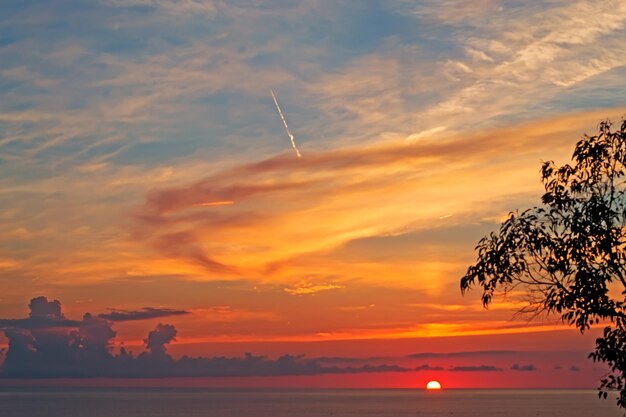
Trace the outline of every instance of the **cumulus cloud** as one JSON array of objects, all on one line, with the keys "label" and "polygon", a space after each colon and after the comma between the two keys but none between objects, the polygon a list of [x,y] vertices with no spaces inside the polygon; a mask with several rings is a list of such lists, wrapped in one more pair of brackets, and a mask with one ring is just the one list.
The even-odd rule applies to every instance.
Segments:
[{"label": "cumulus cloud", "polygon": [[160,355],[165,355],[166,349],[166,345],[175,340],[176,335],[177,331],[174,326],[166,324],[158,324],[155,330],[149,332],[147,339],[145,339],[146,346],[149,351],[153,354]]},{"label": "cumulus cloud", "polygon": [[45,297],[41,296],[32,299],[29,304],[30,313],[30,317],[39,317],[54,320],[58,320],[65,319],[61,311],[61,303],[57,300],[50,301]]},{"label": "cumulus cloud", "polygon": [[539,370],[533,364],[521,365],[516,363],[512,365],[510,369],[515,371],[532,372]]},{"label": "cumulus cloud", "polygon": [[[171,324],[159,324],[150,332],[145,340],[145,350],[137,355],[121,347],[118,354],[113,353],[113,340],[116,335],[111,319],[86,313],[80,321],[71,321],[64,317],[59,300],[49,301],[45,296],[31,299],[29,319],[2,320],[2,330],[10,343],[0,370],[0,377],[11,378],[105,377],[209,377],[307,375],[391,372],[408,372],[414,370],[394,364],[363,364],[359,366],[338,366],[325,364],[322,359],[293,355],[283,355],[275,359],[246,353],[243,357],[183,357],[175,360],[167,352],[167,346],[176,339],[177,329]],[[121,321],[147,317],[134,313],[178,311],[178,315],[187,313],[180,310],[146,308],[137,312],[126,311],[120,316],[113,316]],[[42,325],[33,325],[33,321]]]},{"label": "cumulus cloud", "polygon": [[98,317],[115,322],[119,322],[140,320],[164,317],[190,314],[190,311],[165,308],[145,307],[139,310],[120,310],[114,309],[109,313],[103,313],[98,315]]},{"label": "cumulus cloud", "polygon": [[0,375],[6,377],[26,377],[87,376],[92,373],[96,374],[106,372],[111,365],[113,357],[110,352],[110,341],[116,334],[108,321],[93,316],[89,314],[85,314],[82,321],[72,328],[67,327],[39,327],[29,328],[9,327],[2,329],[9,341],[9,346],[4,361],[0,370]]},{"label": "cumulus cloud", "polygon": [[18,319],[0,319],[0,328],[33,329],[57,328],[68,327],[75,327],[79,325],[79,322],[67,319],[61,312],[61,303],[57,300],[50,301],[45,297],[36,297],[31,300],[29,304],[29,314],[28,318]]}]

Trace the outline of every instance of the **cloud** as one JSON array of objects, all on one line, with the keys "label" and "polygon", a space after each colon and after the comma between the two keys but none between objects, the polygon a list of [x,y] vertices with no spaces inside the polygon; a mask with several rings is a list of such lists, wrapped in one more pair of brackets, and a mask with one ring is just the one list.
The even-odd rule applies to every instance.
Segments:
[{"label": "cloud", "polygon": [[255,356],[247,352],[243,358],[227,358],[223,357],[209,358],[192,358],[182,357],[171,370],[169,376],[218,376],[222,377],[241,376],[270,376],[303,375],[343,374],[393,372],[408,372],[412,370],[396,365],[365,365],[357,367],[322,366],[317,359],[308,359],[303,356],[283,355],[274,360],[261,356]]},{"label": "cloud", "polygon": [[174,257],[182,257],[206,270],[216,273],[229,275],[236,272],[236,268],[217,261],[206,254],[198,243],[198,237],[192,231],[183,231],[185,232],[165,233],[158,237],[153,241],[154,247],[161,250],[164,254]]},{"label": "cloud", "polygon": [[416,2],[408,0],[395,0],[396,5],[400,10],[407,11],[421,18],[435,19],[439,22],[447,24],[452,24],[466,22],[469,20],[474,21],[478,18],[483,18],[491,11],[498,10],[500,1],[494,0],[459,0],[453,1],[431,0],[427,0],[416,5]]},{"label": "cloud", "polygon": [[[330,8],[305,2],[306,6],[286,6],[283,1],[266,3],[189,0],[103,0],[81,14],[62,36],[38,37],[37,19],[23,19],[16,27],[26,41],[3,49],[6,103],[16,102],[0,114],[6,125],[1,154],[22,157],[2,172],[19,178],[23,190],[61,197],[45,199],[48,209],[43,214],[31,208],[19,215],[21,222],[3,222],[2,236],[7,247],[18,248],[14,232],[35,233],[28,260],[11,248],[24,267],[46,270],[44,263],[56,265],[52,279],[62,280],[70,267],[81,271],[81,279],[109,279],[142,268],[125,265],[120,251],[141,258],[142,250],[100,238],[105,222],[109,233],[120,235],[118,214],[125,204],[135,204],[146,189],[166,190],[156,182],[158,169],[174,164],[176,173],[170,184],[190,185],[204,176],[215,180],[208,191],[238,196],[236,186],[246,186],[245,173],[225,184],[208,173],[222,170],[225,163],[251,159],[280,150],[279,126],[266,122],[274,116],[266,86],[277,85],[292,102],[303,132],[303,145],[318,153],[340,153],[345,143],[362,144],[408,138],[413,132],[416,141],[472,130],[477,122],[492,123],[493,113],[528,120],[528,112],[563,112],[567,106],[544,102],[543,95],[509,93],[528,87],[503,84],[498,68],[551,32],[577,34],[582,29],[571,25],[592,8],[540,6],[511,10],[495,2],[428,2],[415,13],[420,18],[465,26],[468,16],[488,25],[472,25],[470,37],[457,28],[434,36],[456,46],[432,57],[423,46],[422,26],[405,39],[400,32],[375,41],[377,47],[348,55],[319,39],[303,44],[329,22],[340,24],[355,14],[339,2]],[[328,169],[328,177],[308,184],[311,166],[301,172],[295,164],[274,176],[268,172],[247,176],[247,185],[269,188],[242,194],[243,208],[216,207],[196,213],[169,217],[162,236],[147,236],[160,258],[172,260],[170,268],[195,277],[236,274],[227,268],[241,258],[234,248],[248,254],[244,276],[263,275],[262,258],[269,263],[293,258],[294,247],[283,251],[278,246],[308,233],[318,234],[303,249],[308,253],[340,246],[353,237],[391,234],[413,226],[408,208],[421,223],[424,216],[440,216],[455,203],[426,186],[427,205],[412,197],[423,173],[409,173],[410,159],[397,157],[406,170],[389,159],[371,163],[372,173],[357,165],[343,171],[320,164],[316,176]],[[610,67],[624,57],[622,42],[616,45],[614,19],[594,19],[593,26],[608,20],[607,31],[566,44],[561,50],[579,66],[553,61],[541,91],[563,90],[556,83],[571,85],[572,78]],[[459,104],[482,109],[470,124],[461,112],[437,118],[421,117],[422,111],[447,103],[471,85],[478,85]],[[64,236],[78,226],[89,226],[93,232],[52,249],[72,256],[34,256],[51,236]],[[443,190],[459,166],[441,155],[426,154],[451,170],[432,170]],[[449,62],[471,69],[460,82],[447,83],[441,70]],[[75,11],[43,6],[31,11],[51,23]],[[113,263],[102,253],[95,271],[94,257],[82,242],[90,237],[104,253],[114,246]],[[212,20],[209,30],[172,16],[205,19],[217,12],[225,18]],[[210,221],[196,234],[191,223],[203,223],[202,217],[211,217],[220,236],[210,243]],[[128,263],[153,271],[160,259],[129,259]],[[15,209],[29,205],[21,193],[1,205]],[[338,218],[335,226],[316,227],[315,219],[326,214]],[[301,198],[308,206],[289,199],[299,184],[312,195]],[[368,206],[380,194],[391,203],[375,213]],[[264,226],[256,233],[254,223],[268,221],[279,233],[269,238]],[[301,270],[291,271],[280,283],[290,285],[302,278]],[[255,234],[269,240],[268,245],[248,237],[240,244],[239,235]],[[165,19],[176,30],[174,37],[160,30]],[[288,28],[280,23],[287,11],[296,18]],[[274,183],[285,185],[291,176],[296,187],[272,190]],[[620,89],[605,88],[602,100],[609,94],[621,98]],[[408,201],[401,201],[399,184],[406,184]],[[458,206],[470,207],[474,202],[460,197]],[[119,188],[131,182],[143,182],[142,187]],[[97,184],[96,198],[83,200]],[[194,164],[200,165],[200,176],[187,168]],[[359,276],[376,276],[379,271],[358,272]],[[368,188],[358,193],[359,177]],[[263,248],[277,249],[265,259]],[[505,104],[519,97],[515,108]],[[353,210],[350,197],[359,197]],[[412,1],[404,10],[416,11]],[[270,207],[272,196],[276,198],[277,207]],[[12,190],[18,185],[6,177]],[[536,80],[524,72],[520,78]],[[610,4],[599,7],[603,15]],[[179,225],[187,234],[177,235]],[[292,233],[282,230],[287,222]],[[83,180],[90,185],[76,188]],[[541,72],[548,64],[534,69]],[[171,265],[182,260],[186,265]]]},{"label": "cloud", "polygon": [[438,353],[427,352],[423,353],[419,353],[407,355],[408,358],[444,358],[453,357],[468,358],[486,356],[492,357],[495,356],[506,356],[518,354],[520,352],[508,350],[486,350],[484,351],[474,351],[460,352]]},{"label": "cloud", "polygon": [[449,368],[449,371],[456,372],[498,372],[503,370],[495,366],[483,365],[477,366],[456,366]]},{"label": "cloud", "polygon": [[568,369],[572,372],[578,372],[582,370],[578,367],[573,365]]},{"label": "cloud", "polygon": [[[148,191],[144,204],[136,208],[134,237],[171,259],[198,268],[197,274],[207,279],[240,275],[272,279],[285,284],[297,294],[309,290],[296,284],[303,281],[328,284],[327,277],[344,276],[369,276],[406,284],[418,271],[424,278],[419,283],[436,287],[444,276],[452,276],[461,260],[432,253],[429,260],[403,257],[391,265],[381,259],[345,262],[338,250],[356,240],[377,237],[392,237],[442,226],[435,222],[442,214],[454,213],[452,229],[478,216],[495,217],[511,207],[511,198],[521,199],[539,191],[536,172],[539,157],[564,155],[581,133],[596,124],[601,114],[587,114],[559,118],[470,136],[448,135],[437,140],[419,140],[407,144],[404,139],[324,151],[310,151],[300,160],[287,153],[216,170],[210,175],[191,182]],[[236,201],[234,205],[205,208],[197,205],[203,201]],[[508,160],[506,170],[500,169],[495,177],[490,167]],[[515,197],[511,196],[510,181],[517,183]],[[345,285],[334,280],[331,285]],[[452,269],[442,271],[443,264]],[[428,276],[428,267],[435,270]],[[442,266],[430,266],[439,261]]]},{"label": "cloud", "polygon": [[103,3],[108,4],[114,7],[126,8],[141,7],[148,7],[154,10],[169,14],[176,16],[192,16],[201,15],[208,18],[215,17],[219,11],[221,6],[223,6],[223,2],[216,0],[179,0],[175,1],[163,0],[103,0]]},{"label": "cloud", "polygon": [[440,366],[431,366],[426,364],[424,365],[418,366],[414,368],[414,371],[440,371],[444,370],[444,368]]},{"label": "cloud", "polygon": [[30,314],[30,318],[39,318],[51,320],[61,320],[65,319],[61,311],[61,303],[57,300],[50,301],[45,297],[41,296],[32,299],[29,304]]},{"label": "cloud", "polygon": [[250,310],[234,308],[231,306],[225,305],[223,306],[216,306],[205,308],[193,309],[192,312],[195,316],[206,322],[224,323],[245,322],[256,322],[260,321],[273,322],[281,320],[281,316],[274,311],[266,311]]},{"label": "cloud", "polygon": [[305,283],[294,287],[289,288],[285,288],[284,291],[292,295],[309,295],[318,293],[318,292],[345,288],[341,285],[331,284],[321,284]]},{"label": "cloud", "polygon": [[145,307],[139,310],[120,310],[114,309],[109,313],[103,313],[98,315],[98,317],[115,322],[119,322],[149,319],[172,316],[191,314],[190,312],[185,310],[180,310],[164,308]]},{"label": "cloud", "polygon": [[17,262],[11,259],[4,259],[0,258],[0,271],[5,270],[11,270],[16,269],[20,266],[19,262]]},{"label": "cloud", "polygon": [[[42,1],[35,8],[25,3],[4,17],[10,33],[0,52],[2,86],[1,193],[0,243],[11,271],[4,287],[9,293],[32,295],[31,277],[41,277],[36,285],[86,285],[149,276],[185,280],[249,279],[251,283],[275,285],[271,309],[282,312],[290,308],[279,304],[285,288],[296,290],[300,282],[346,286],[346,290],[322,292],[339,320],[328,321],[326,312],[308,323],[308,337],[316,337],[315,326],[331,333],[359,325],[363,333],[381,332],[383,321],[399,332],[412,327],[401,307],[391,312],[393,302],[379,303],[365,323],[350,323],[334,307],[343,293],[370,303],[363,291],[372,283],[440,294],[437,303],[450,306],[459,292],[446,287],[468,262],[479,232],[465,233],[468,243],[400,245],[403,234],[437,227],[439,216],[453,214],[447,221],[452,232],[523,205],[541,189],[536,175],[540,158],[560,158],[582,132],[613,110],[522,126],[512,125],[519,120],[624,104],[623,71],[606,72],[625,59],[622,2],[544,2],[518,7],[519,2],[485,1],[408,1],[398,20],[387,20],[379,10],[394,2],[363,2],[358,11],[375,11],[376,31],[368,15],[355,13],[351,2],[278,2],[179,0],[100,0],[85,8]],[[308,158],[299,165],[271,156],[284,147],[267,90],[272,86],[283,93]],[[371,258],[366,252],[340,253],[357,239],[384,238]],[[473,133],[487,126],[514,126],[510,130],[490,132],[502,140],[488,140]],[[461,317],[466,330],[492,318]],[[199,207],[192,202],[235,201],[233,205]],[[132,225],[124,214],[139,206],[140,220]],[[293,322],[305,320],[309,310],[293,311]],[[254,337],[276,337],[273,330],[262,329]],[[437,331],[421,325],[413,335]],[[423,308],[425,314],[437,313],[431,305]],[[431,321],[451,320],[442,313]],[[555,131],[560,122],[572,127]],[[421,21],[406,23],[409,14]],[[458,82],[445,78],[448,69]]]},{"label": "cloud", "polygon": [[[408,1],[404,10],[410,10],[420,22],[436,20],[452,27],[449,31],[455,33],[455,41],[465,52],[467,63],[462,57],[450,54],[443,56],[438,73],[449,78],[457,88],[438,83],[445,92],[437,103],[430,103],[421,112],[423,119],[428,120],[419,127],[426,129],[444,121],[450,129],[462,129],[469,124],[481,126],[492,124],[496,120],[509,120],[523,113],[537,115],[555,111],[555,102],[563,103],[569,88],[586,83],[592,84],[600,77],[611,78],[610,72],[624,65],[626,61],[618,45],[623,42],[623,30],[626,19],[626,8],[621,1],[588,0],[565,2],[554,2],[520,6],[504,2],[487,0],[479,2],[457,2],[437,1],[416,7]],[[576,94],[574,100],[589,106],[589,94]]]},{"label": "cloud", "polygon": [[174,326],[165,324],[158,324],[154,331],[149,332],[147,339],[145,339],[146,347],[152,354],[157,355],[165,355],[166,349],[166,345],[174,341],[176,336],[177,332]]},{"label": "cloud", "polygon": [[[50,328],[60,328],[79,327],[83,324],[79,321],[67,319],[61,311],[61,303],[57,300],[49,301],[45,296],[41,296],[31,299],[29,306],[30,312],[28,318],[22,319],[0,319],[0,328],[6,328],[11,327],[23,329]],[[109,313],[98,314],[96,318],[117,322],[140,320],[180,315],[190,314],[190,311],[165,308],[145,307],[143,309],[137,310],[113,310]]]},{"label": "cloud", "polygon": [[533,364],[521,365],[520,365],[516,363],[512,365],[510,369],[514,371],[533,372],[539,370]]},{"label": "cloud", "polygon": [[108,321],[86,314],[81,322],[74,328],[64,328],[54,327],[29,329],[13,327],[3,329],[5,335],[9,341],[9,346],[3,363],[0,369],[0,377],[39,377],[43,378],[59,376],[87,376],[92,373],[99,373],[106,372],[112,364],[110,349],[110,341],[116,334]]},{"label": "cloud", "polygon": [[50,301],[45,297],[41,296],[32,299],[29,304],[29,317],[22,319],[0,319],[0,328],[4,329],[8,328],[23,329],[39,329],[76,327],[80,322],[68,319],[61,313],[61,303],[57,300]]},{"label": "cloud", "polygon": [[[214,377],[308,375],[396,372],[408,372],[412,369],[393,364],[364,364],[360,366],[329,366],[321,359],[290,355],[283,355],[275,359],[246,353],[243,357],[183,357],[179,359],[172,358],[167,352],[167,346],[175,340],[178,331],[173,325],[159,324],[150,332],[145,340],[145,350],[136,356],[121,346],[118,354],[113,354],[115,331],[112,327],[113,321],[86,313],[81,321],[75,321],[73,326],[60,327],[56,326],[38,327],[27,326],[2,328],[9,341],[9,346],[0,369],[0,377],[13,378],[109,377]],[[44,297],[36,297],[31,302],[31,318],[36,317],[55,322],[66,322],[59,300],[49,301]],[[7,321],[22,323],[18,320]]]},{"label": "cloud", "polygon": [[[408,359],[434,359],[457,358],[493,357],[519,355],[519,351],[499,350],[483,350],[485,351],[453,352],[439,353],[429,352],[417,353],[404,356],[359,357],[323,357],[318,359],[324,363],[334,364],[347,363],[367,363],[385,361],[404,361]],[[416,367],[416,370],[439,370],[438,367],[431,367],[427,364]]]},{"label": "cloud", "polygon": [[[555,18],[564,1],[509,10],[510,1],[428,1],[415,15],[421,20],[406,37],[400,26],[365,50],[353,44],[337,55],[335,27],[350,37],[364,26],[339,11],[354,7],[344,2],[308,7],[304,21],[282,2],[180,0],[99,0],[86,9],[44,3],[4,17],[15,38],[26,41],[1,48],[3,92],[1,154],[21,158],[2,167],[0,205],[17,211],[15,217],[1,220],[0,237],[5,256],[14,259],[25,279],[7,279],[5,290],[17,294],[33,294],[28,278],[42,276],[37,285],[80,285],[76,298],[90,298],[103,307],[106,294],[84,296],[90,283],[163,276],[171,280],[249,279],[252,285],[275,285],[272,301],[262,306],[300,323],[311,310],[291,308],[282,298],[310,302],[315,297],[290,297],[282,290],[311,291],[299,282],[347,287],[318,293],[329,308],[307,322],[306,337],[314,338],[318,330],[346,333],[341,337],[367,337],[374,334],[412,329],[403,305],[392,311],[393,301],[378,302],[376,312],[362,314],[363,323],[332,308],[347,297],[369,305],[365,290],[378,295],[369,283],[445,291],[434,303],[452,307],[459,291],[444,288],[467,262],[479,232],[466,233],[468,244],[408,245],[399,250],[403,233],[435,227],[440,216],[450,214],[450,230],[458,232],[464,224],[476,224],[486,211],[490,217],[517,207],[508,195],[540,190],[536,172],[540,158],[550,158],[567,139],[571,145],[583,130],[550,135],[551,122],[534,130],[540,141],[528,140],[526,125],[502,134],[502,143],[476,140],[476,150],[468,149],[476,135],[459,135],[461,160],[448,157],[455,149],[426,152],[427,141],[452,141],[458,131],[477,131],[476,126],[511,124],[511,120],[531,120],[534,112],[558,114],[574,107],[587,109],[623,103],[623,76],[595,91],[603,101],[588,101],[588,94],[576,93],[572,101],[551,102],[558,92],[573,89],[596,70],[604,70],[625,57],[616,46],[623,42],[623,31],[615,30],[584,43],[563,45],[554,60],[531,69],[511,66],[519,85],[503,83],[498,68],[547,34],[579,19],[570,10]],[[267,159],[283,145],[267,88],[276,87],[285,98],[310,161],[274,169],[281,157]],[[422,114],[477,84],[458,104],[482,110],[479,115],[460,112],[432,118]],[[123,215],[159,193],[171,201],[151,201],[138,235]],[[372,258],[362,251],[351,256],[338,252],[360,238],[385,238]],[[184,200],[206,202],[223,200],[201,200],[193,192],[234,198],[233,206],[187,206]],[[455,315],[466,331],[494,318],[460,312]],[[416,146],[406,149],[396,145],[395,153],[373,147],[407,139]],[[272,328],[261,326],[251,338],[276,338],[277,324]],[[250,332],[239,324],[222,330],[230,336]],[[267,169],[233,171],[268,159]],[[52,30],[40,21],[62,23],[68,30]],[[240,306],[238,295],[216,302]],[[298,326],[282,327],[281,331],[295,337]],[[450,322],[451,315],[440,314],[428,320]],[[167,190],[191,191],[186,195],[165,195]],[[437,332],[422,325],[413,334]],[[193,331],[213,335],[212,325]],[[171,300],[186,297],[179,292],[167,293]],[[432,304],[419,312],[437,314]],[[446,69],[459,81],[444,79]],[[377,33],[365,26],[367,38]],[[77,325],[56,320],[55,325]],[[99,8],[102,3],[120,8]]]}]

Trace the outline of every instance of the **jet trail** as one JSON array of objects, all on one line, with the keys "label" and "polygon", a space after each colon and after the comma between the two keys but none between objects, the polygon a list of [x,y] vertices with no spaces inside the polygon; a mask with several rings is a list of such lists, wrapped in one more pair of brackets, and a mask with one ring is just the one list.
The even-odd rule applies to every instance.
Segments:
[{"label": "jet trail", "polygon": [[290,139],[292,146],[296,153],[298,158],[302,157],[296,145],[294,136],[291,132],[288,125],[283,113],[279,105],[273,90],[270,90],[273,99],[278,112],[281,118],[286,131]]},{"label": "jet trail", "polygon": [[234,201],[215,201],[211,202],[206,202],[194,204],[194,206],[217,206],[230,205],[234,204]]}]

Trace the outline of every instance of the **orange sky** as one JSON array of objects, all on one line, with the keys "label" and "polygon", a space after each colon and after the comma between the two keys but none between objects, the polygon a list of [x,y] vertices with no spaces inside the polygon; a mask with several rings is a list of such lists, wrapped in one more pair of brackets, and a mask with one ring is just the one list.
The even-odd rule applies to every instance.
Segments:
[{"label": "orange sky", "polygon": [[[85,311],[134,310],[147,306],[175,308],[190,312],[184,316],[118,323],[115,342],[140,353],[146,332],[158,322],[173,323],[178,330],[177,341],[168,348],[174,356],[239,355],[249,351],[274,357],[284,353],[329,356],[370,357],[393,356],[392,363],[403,363],[396,357],[426,351],[444,352],[494,350],[493,340],[499,348],[521,352],[506,358],[478,358],[504,370],[523,360],[539,363],[547,374],[542,385],[588,387],[602,370],[584,358],[594,339],[578,336],[554,318],[542,323],[512,318],[523,303],[514,295],[483,310],[477,293],[461,297],[457,281],[473,258],[472,247],[482,235],[495,228],[508,210],[539,195],[537,172],[541,156],[564,160],[578,131],[591,130],[601,114],[594,112],[554,118],[468,136],[459,135],[412,143],[396,139],[381,144],[310,153],[299,160],[287,154],[218,170],[206,176],[149,188],[122,212],[123,228],[104,239],[97,233],[67,240],[62,230],[72,230],[83,217],[59,217],[49,226],[57,231],[26,237],[32,245],[47,249],[44,257],[27,251],[25,257],[6,257],[3,270],[26,278],[26,285],[9,286],[0,310],[3,317],[23,317],[29,296],[41,294],[61,300],[66,317],[79,318]],[[450,386],[539,386],[524,372],[451,372],[429,372]],[[423,374],[386,376],[301,377],[298,383],[319,386],[403,386],[428,377]],[[120,220],[120,212],[94,206],[98,215],[92,219],[107,229]],[[454,357],[435,362],[446,369],[453,366],[479,366],[475,358],[461,360]],[[553,369],[559,356],[570,361],[564,366],[584,369],[586,378]],[[198,207],[205,201],[230,201],[234,203]],[[77,178],[75,192],[80,193],[82,180]],[[279,378],[270,384],[280,385],[286,380]]]},{"label": "orange sky", "polygon": [[[473,247],[512,211],[537,204],[542,191],[538,173],[542,160],[568,161],[576,141],[608,117],[617,122],[626,113],[623,42],[626,8],[622,2],[559,2],[521,7],[499,1],[426,2],[420,6],[404,1],[325,5],[315,0],[292,5],[269,1],[263,5],[234,2],[114,0],[91,7],[55,8],[45,5],[0,5],[0,71],[0,319],[27,318],[29,300],[40,295],[60,301],[65,318],[159,311],[157,316],[115,322],[111,346],[116,353],[122,345],[136,353],[144,351],[146,335],[160,323],[174,324],[178,332],[166,350],[175,357],[303,354],[309,357],[384,358],[401,365],[409,354],[507,350],[515,354],[427,358],[421,363],[444,370],[290,377],[206,380],[208,385],[421,386],[426,379],[438,378],[449,387],[593,387],[603,369],[585,358],[597,329],[582,337],[553,317],[531,322],[513,315],[523,304],[523,294],[512,294],[483,310],[478,293],[460,294],[459,279],[475,258]],[[296,157],[269,91],[275,92],[302,156]],[[512,369],[514,364],[535,366],[531,371]],[[479,369],[451,371],[458,366]],[[8,341],[0,331],[0,346]]]}]

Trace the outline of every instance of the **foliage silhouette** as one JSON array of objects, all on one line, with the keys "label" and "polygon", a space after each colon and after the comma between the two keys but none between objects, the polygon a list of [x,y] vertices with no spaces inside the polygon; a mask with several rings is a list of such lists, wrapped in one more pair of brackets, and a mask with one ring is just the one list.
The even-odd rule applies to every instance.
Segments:
[{"label": "foliage silhouette", "polygon": [[626,409],[626,125],[626,118],[618,131],[613,131],[611,121],[601,122],[596,136],[585,135],[576,145],[572,158],[573,163],[557,167],[553,161],[542,163],[541,178],[545,189],[540,206],[511,213],[498,232],[482,238],[476,247],[477,262],[468,268],[460,283],[463,293],[474,287],[483,287],[482,301],[486,308],[495,295],[521,291],[527,296],[528,305],[521,312],[556,314],[583,333],[593,325],[605,325],[603,335],[597,339],[595,351],[588,356],[595,361],[608,363],[611,371],[601,381],[599,396],[606,398],[609,390],[618,390],[618,405]]}]

